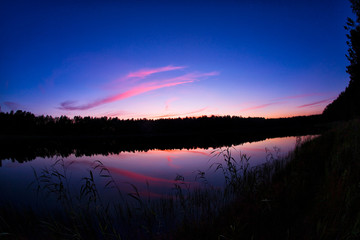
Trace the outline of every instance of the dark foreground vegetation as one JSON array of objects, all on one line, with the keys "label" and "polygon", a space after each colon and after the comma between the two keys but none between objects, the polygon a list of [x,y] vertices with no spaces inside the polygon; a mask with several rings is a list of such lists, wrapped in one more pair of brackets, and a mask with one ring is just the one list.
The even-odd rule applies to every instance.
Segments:
[{"label": "dark foreground vegetation", "polygon": [[347,121],[332,123],[332,127],[319,137],[299,145],[287,158],[279,159],[270,154],[268,163],[250,169],[248,162],[249,158],[245,155],[234,156],[230,150],[220,151],[223,161],[212,166],[223,173],[226,184],[222,190],[206,185],[206,176],[199,171],[199,179],[205,183],[202,188],[191,188],[182,176],[175,177],[173,192],[159,200],[147,199],[140,195],[134,185],[131,193],[119,193],[119,197],[112,205],[101,201],[101,191],[95,181],[94,174],[98,174],[105,179],[105,187],[118,191],[109,171],[98,161],[88,175],[82,179],[83,183],[77,196],[72,196],[67,187],[68,183],[64,166],[60,160],[50,168],[34,174],[35,180],[33,184],[38,191],[55,197],[59,206],[58,211],[35,211],[30,208],[20,208],[9,205],[0,207],[0,238],[7,239],[267,239],[360,239],[360,97],[360,65],[360,0],[350,0],[357,18],[354,22],[350,18],[347,25],[349,44],[348,58],[351,64],[346,68],[350,76],[349,86],[335,101],[326,108],[322,116],[267,120],[262,118],[212,117],[155,120],[133,120],[77,118],[71,119],[64,117],[56,119],[49,117],[36,117],[29,112],[0,113],[0,129],[3,141],[11,140],[10,135],[25,139],[56,137],[62,136],[69,139],[75,136],[121,136],[125,138],[134,135],[138,138],[156,136],[160,139],[177,136],[180,142],[194,135],[216,137],[220,134],[251,135],[255,130],[269,134],[287,134],[294,132],[317,128],[326,121],[343,120]]},{"label": "dark foreground vegetation", "polygon": [[349,73],[350,79],[349,83],[345,90],[341,92],[337,99],[327,106],[323,113],[323,114],[327,119],[340,120],[348,119],[360,116],[360,99],[359,95],[360,91],[360,0],[350,0],[352,9],[354,14],[356,18],[355,20],[348,18],[345,28],[348,32],[347,37],[348,38],[347,45],[349,46],[348,53],[346,56],[350,63],[347,67],[347,73]]},{"label": "dark foreground vegetation", "polygon": [[[205,184],[200,188],[191,188],[182,176],[177,176],[173,191],[159,200],[152,200],[139,195],[135,185],[133,193],[119,193],[119,197],[113,204],[107,204],[101,201],[100,186],[96,184],[93,175],[98,174],[104,178],[107,186],[116,191],[116,184],[111,177],[111,173],[99,161],[94,165],[94,169],[82,180],[83,184],[77,196],[70,196],[70,192],[66,190],[67,180],[60,160],[51,168],[35,173],[33,186],[41,192],[51,195],[57,199],[60,210],[37,212],[31,209],[21,209],[9,206],[0,207],[0,234],[3,239],[359,239],[360,235],[360,160],[360,120],[351,121],[334,124],[333,128],[319,137],[299,145],[287,158],[279,159],[271,153],[267,163],[253,168],[248,165],[249,158],[241,153],[238,157],[228,149],[217,154],[224,160],[216,163],[212,167],[223,173],[226,184],[223,189],[214,188]],[[206,183],[206,176],[199,172],[199,179]]]},{"label": "dark foreground vegetation", "polygon": [[305,143],[290,155],[290,159],[283,169],[275,173],[269,182],[263,181],[255,187],[243,192],[240,198],[224,210],[213,222],[196,225],[187,225],[178,231],[173,239],[360,239],[360,193],[359,189],[360,179],[360,120],[355,120],[339,124],[330,131],[315,139]]}]

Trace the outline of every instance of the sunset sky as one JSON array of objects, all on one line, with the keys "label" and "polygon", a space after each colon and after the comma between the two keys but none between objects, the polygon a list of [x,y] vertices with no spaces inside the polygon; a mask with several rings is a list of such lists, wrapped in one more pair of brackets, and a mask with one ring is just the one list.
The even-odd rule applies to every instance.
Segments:
[{"label": "sunset sky", "polygon": [[21,110],[30,111],[37,115],[70,116],[103,116],[125,118],[152,118],[212,115],[227,115],[269,117],[286,117],[300,115],[318,114],[347,86],[348,78],[346,71],[347,60],[345,56],[347,50],[345,25],[347,17],[353,17],[349,3],[345,0],[311,1],[302,0],[188,1],[117,1],[113,0],[95,1],[27,1],[6,0],[0,2],[0,101],[1,111]]}]

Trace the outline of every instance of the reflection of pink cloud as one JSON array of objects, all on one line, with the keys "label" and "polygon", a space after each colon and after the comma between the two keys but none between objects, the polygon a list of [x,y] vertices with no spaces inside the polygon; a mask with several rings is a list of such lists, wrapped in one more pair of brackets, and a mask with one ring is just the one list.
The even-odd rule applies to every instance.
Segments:
[{"label": "reflection of pink cloud", "polygon": [[333,100],[333,98],[329,98],[331,99],[327,99],[311,103],[299,106],[297,107],[300,108],[311,107],[319,104],[326,103],[327,103]]},{"label": "reflection of pink cloud", "polygon": [[208,156],[209,156],[209,154],[205,152],[198,151],[192,150],[187,150],[187,152],[189,152],[203,155]]},{"label": "reflection of pink cloud", "polygon": [[85,110],[96,107],[100,105],[117,101],[124,99],[144,93],[158,89],[189,83],[196,81],[198,78],[206,76],[213,76],[219,74],[216,72],[211,72],[209,73],[191,73],[187,74],[177,77],[165,80],[160,83],[156,81],[142,84],[135,87],[125,92],[112,96],[85,104],[81,105],[75,105],[75,101],[66,101],[61,103],[59,109],[66,110]]},{"label": "reflection of pink cloud", "polygon": [[265,108],[269,106],[278,104],[285,103],[281,101],[280,102],[276,102],[260,105],[251,107],[240,110],[242,111],[246,111],[258,109]]},{"label": "reflection of pink cloud", "polygon": [[210,155],[206,152],[199,151],[195,150],[189,150],[187,149],[186,151],[179,149],[167,149],[163,150],[153,150],[152,153],[163,152],[165,152],[173,154],[186,153],[184,152],[189,153],[191,153],[204,155],[208,156]]},{"label": "reflection of pink cloud", "polygon": [[173,165],[173,161],[171,157],[169,156],[167,157],[168,163],[168,165],[173,168],[177,169],[181,168],[180,167],[174,164]]},{"label": "reflection of pink cloud", "polygon": [[135,181],[142,182],[150,181],[156,183],[169,183],[173,184],[178,182],[174,180],[170,180],[162,178],[153,177],[145,175],[130,171],[118,168],[112,167],[107,167],[111,173],[115,173],[126,177],[130,178]]},{"label": "reflection of pink cloud", "polygon": [[130,73],[125,77],[128,78],[144,78],[148,76],[149,75],[162,72],[176,70],[186,68],[183,66],[173,66],[169,65],[169,66],[157,68],[151,69],[144,69],[134,72]]}]

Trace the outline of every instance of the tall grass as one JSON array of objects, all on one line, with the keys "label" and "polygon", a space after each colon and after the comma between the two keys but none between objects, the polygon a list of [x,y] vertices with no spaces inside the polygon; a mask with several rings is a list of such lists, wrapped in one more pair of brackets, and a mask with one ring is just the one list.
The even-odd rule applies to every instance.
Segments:
[{"label": "tall grass", "polygon": [[360,239],[360,142],[360,120],[355,120],[347,122],[340,123],[330,131],[317,138],[310,140],[298,145],[290,155],[287,161],[278,161],[261,166],[262,171],[254,171],[260,175],[253,190],[239,198],[224,209],[212,224],[206,224],[178,232],[176,238],[181,239]]},{"label": "tall grass", "polygon": [[[230,239],[244,231],[249,232],[249,226],[236,218],[232,223],[221,220],[224,215],[232,219],[234,213],[223,215],[228,211],[236,212],[240,215],[252,218],[245,208],[261,209],[266,215],[273,211],[276,198],[271,194],[273,181],[281,177],[282,171],[289,168],[287,163],[291,157],[280,157],[279,149],[267,150],[267,160],[264,164],[254,167],[250,167],[250,157],[233,149],[227,148],[214,151],[210,160],[210,171],[221,172],[224,179],[224,188],[219,188],[210,185],[205,172],[199,170],[196,179],[201,185],[191,186],[181,174],[175,177],[175,182],[171,191],[158,200],[140,194],[136,186],[129,183],[133,191],[124,193],[117,184],[108,168],[101,161],[95,161],[87,176],[82,177],[80,187],[74,191],[68,171],[68,167],[62,159],[56,161],[53,165],[38,172],[34,170],[34,181],[32,185],[39,195],[40,199],[56,200],[57,208],[51,212],[36,213],[31,210],[23,214],[20,209],[10,208],[1,208],[0,229],[1,237],[9,239],[19,239],[23,238],[36,239],[154,239],[189,238],[205,239],[209,238]],[[101,194],[105,191],[115,191],[117,195],[116,201],[106,201]],[[299,142],[293,154],[298,154],[301,143]],[[251,232],[247,237],[256,237]],[[216,226],[220,226],[220,230],[216,232]],[[152,186],[147,182],[148,189]]]}]

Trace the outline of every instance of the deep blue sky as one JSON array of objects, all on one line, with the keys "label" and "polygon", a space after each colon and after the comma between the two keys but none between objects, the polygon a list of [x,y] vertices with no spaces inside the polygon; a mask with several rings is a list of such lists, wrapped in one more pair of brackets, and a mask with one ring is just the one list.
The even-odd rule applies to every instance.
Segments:
[{"label": "deep blue sky", "polygon": [[22,109],[38,114],[65,115],[117,116],[121,118],[144,117],[150,118],[207,115],[232,115],[275,117],[318,113],[346,87],[348,80],[345,67],[348,63],[345,56],[347,50],[344,26],[347,18],[352,16],[349,2],[342,0],[318,1],[254,1],[7,1],[0,2],[0,105],[2,111]]}]

